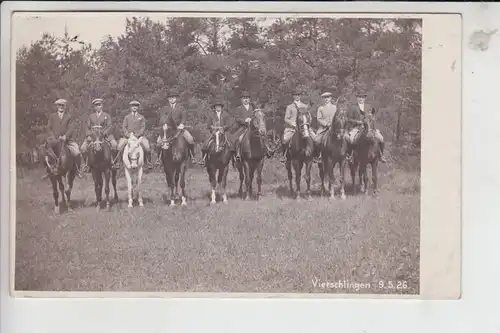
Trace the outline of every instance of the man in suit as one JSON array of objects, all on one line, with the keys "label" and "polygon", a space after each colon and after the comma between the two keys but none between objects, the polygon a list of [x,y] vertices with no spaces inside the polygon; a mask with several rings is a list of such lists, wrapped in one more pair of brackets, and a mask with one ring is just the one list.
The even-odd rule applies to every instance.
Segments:
[{"label": "man in suit", "polygon": [[[102,126],[101,132],[103,137],[103,139],[107,141],[111,148],[114,162],[112,166],[114,168],[119,168],[118,159],[114,157],[117,155],[118,150],[118,146],[113,134],[112,133],[113,128],[112,125],[112,121],[111,117],[108,113],[103,111],[103,100],[99,98],[92,100],[92,105],[95,112],[90,114],[87,123],[87,130],[86,137],[80,148],[82,153],[86,155],[86,160],[88,160],[87,152],[89,145],[93,140],[95,135],[92,126]],[[85,171],[89,171],[87,163],[85,163]]]},{"label": "man in suit", "polygon": [[[159,115],[159,124],[162,129],[167,129],[168,128],[176,130],[182,130],[182,134],[187,142],[189,146],[189,150],[191,157],[193,163],[196,163],[195,157],[194,146],[194,139],[190,133],[185,127],[186,118],[187,116],[186,111],[182,105],[178,103],[177,98],[180,95],[176,89],[173,89],[169,91],[167,98],[169,102],[164,108],[160,110]],[[157,146],[156,150],[159,157],[161,147],[160,144],[162,137],[159,133],[157,140]],[[159,132],[162,133],[162,130]]]},{"label": "man in suit", "polygon": [[125,117],[123,121],[122,128],[123,133],[124,137],[120,138],[118,145],[118,151],[122,152],[122,150],[128,142],[128,139],[133,136],[139,140],[139,142],[143,149],[146,162],[148,169],[152,169],[151,156],[151,151],[149,142],[148,138],[144,136],[146,127],[146,122],[145,117],[138,112],[140,106],[140,102],[134,100],[129,103],[130,108],[131,112],[127,115]]},{"label": "man in suit", "polygon": [[[302,92],[297,89],[292,92],[294,103],[289,104],[286,108],[284,119],[285,127],[282,140],[283,148],[283,155],[281,161],[286,163],[286,157],[289,147],[290,141],[297,129],[296,119],[299,112],[308,112],[308,106],[301,101]],[[311,127],[311,137],[315,137]]]},{"label": "man in suit", "polygon": [[[223,111],[224,103],[222,100],[217,99],[212,103],[212,107],[213,111],[209,115],[207,123],[207,128],[212,134],[212,127],[222,127],[222,132],[225,133],[233,126],[234,120],[232,116],[224,110]],[[204,167],[208,154],[209,146],[213,140],[213,135],[211,134],[203,143],[201,148],[202,154],[202,159],[199,163]],[[227,139],[230,140],[230,138]]]},{"label": "man in suit", "polygon": [[66,111],[66,107],[67,101],[64,99],[59,99],[54,103],[57,107],[57,112],[51,114],[48,118],[48,122],[47,126],[48,136],[46,140],[47,147],[55,153],[56,148],[60,141],[65,142],[69,149],[71,154],[75,157],[75,162],[77,166],[77,175],[79,178],[83,178],[80,167],[82,162],[81,155],[78,145],[73,139],[74,129],[75,124],[74,121],[74,117]]},{"label": "man in suit", "polygon": [[[365,91],[358,91],[356,95],[357,99],[357,103],[351,106],[348,111],[347,114],[346,128],[347,132],[347,140],[349,144],[349,148],[347,156],[347,160],[351,161],[354,148],[359,138],[360,131],[363,124],[364,118],[368,112],[374,112],[374,108],[369,104],[365,103],[365,100],[367,95]],[[386,161],[383,155],[384,151],[384,139],[382,135],[378,129],[374,129],[374,134],[376,139],[379,140],[380,146],[380,161],[385,163]]]},{"label": "man in suit", "polygon": [[317,115],[318,129],[314,140],[316,147],[319,152],[319,156],[313,160],[317,163],[321,160],[321,149],[320,149],[326,134],[330,127],[334,117],[337,111],[336,105],[332,103],[332,93],[327,91],[321,95],[324,101],[323,105],[319,106],[317,111]]},{"label": "man in suit", "polygon": [[[235,120],[232,132],[232,145],[231,150],[235,155],[235,160],[240,160],[241,156],[240,147],[241,140],[245,131],[253,116],[253,114],[256,109],[250,102],[250,93],[247,91],[243,91],[241,95],[241,105],[234,109],[233,113]],[[267,143],[267,136],[262,137],[266,151],[266,155],[270,156],[271,153]]]}]

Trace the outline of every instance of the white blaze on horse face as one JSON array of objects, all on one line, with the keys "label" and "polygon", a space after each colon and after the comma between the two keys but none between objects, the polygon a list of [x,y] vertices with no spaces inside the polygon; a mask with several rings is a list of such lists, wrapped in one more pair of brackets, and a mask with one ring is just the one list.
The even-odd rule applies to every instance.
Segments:
[{"label": "white blaze on horse face", "polygon": [[307,125],[307,119],[305,114],[302,115],[303,125],[303,136],[305,137],[309,137],[309,129]]},{"label": "white blaze on horse face", "polygon": [[219,134],[220,136],[220,132],[218,129],[215,134],[216,146],[216,151],[219,151],[220,149],[220,139]]}]

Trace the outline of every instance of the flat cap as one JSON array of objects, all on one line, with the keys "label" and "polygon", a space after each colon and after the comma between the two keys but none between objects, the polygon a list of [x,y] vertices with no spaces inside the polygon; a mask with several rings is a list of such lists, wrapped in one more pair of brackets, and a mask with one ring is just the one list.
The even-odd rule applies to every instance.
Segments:
[{"label": "flat cap", "polygon": [[103,99],[99,98],[95,98],[97,99],[92,100],[91,104],[94,105],[102,104],[103,103]]},{"label": "flat cap", "polygon": [[214,101],[212,103],[212,107],[216,107],[214,106],[218,105],[224,106],[224,103],[222,99],[214,99]]},{"label": "flat cap", "polygon": [[55,101],[54,104],[59,105],[64,105],[68,102],[64,99],[59,99]]},{"label": "flat cap", "polygon": [[134,100],[130,102],[129,105],[134,106],[139,106],[140,104],[140,102],[135,100]]},{"label": "flat cap", "polygon": [[248,97],[250,97],[250,93],[247,91],[242,91],[241,96],[241,98]]},{"label": "flat cap", "polygon": [[361,96],[359,97],[363,96],[361,97],[366,97],[367,95],[366,91],[362,90],[358,90],[356,94],[356,96]]},{"label": "flat cap", "polygon": [[297,89],[295,89],[292,91],[292,95],[300,95],[302,94],[301,90]]},{"label": "flat cap", "polygon": [[179,96],[179,93],[177,89],[173,88],[172,90],[171,88],[168,92],[167,98],[168,97],[175,97]]},{"label": "flat cap", "polygon": [[321,97],[331,97],[332,95],[332,93],[330,92],[326,92],[328,91],[324,92],[321,94]]}]

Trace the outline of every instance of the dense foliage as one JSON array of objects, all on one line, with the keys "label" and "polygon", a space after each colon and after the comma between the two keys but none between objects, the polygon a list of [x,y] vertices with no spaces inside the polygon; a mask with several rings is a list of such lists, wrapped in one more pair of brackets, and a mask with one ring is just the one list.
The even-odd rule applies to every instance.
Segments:
[{"label": "dense foliage", "polygon": [[368,101],[379,108],[378,125],[388,141],[400,141],[408,133],[420,133],[421,101],[421,21],[405,19],[350,19],[304,18],[277,19],[271,23],[263,24],[259,18],[174,18],[161,22],[135,17],[126,20],[125,33],[116,38],[109,37],[96,49],[70,32],[60,39],[47,34],[27,48],[20,49],[17,54],[16,73],[16,117],[18,145],[32,146],[43,139],[43,131],[48,114],[55,111],[53,103],[58,98],[67,98],[69,110],[77,116],[80,125],[77,132],[80,140],[83,133],[82,125],[91,109],[90,102],[93,98],[104,98],[106,111],[112,115],[117,131],[121,126],[121,121],[128,110],[128,102],[135,98],[142,102],[142,111],[148,120],[148,129],[156,125],[157,111],[167,103],[166,95],[168,88],[175,87],[181,92],[180,100],[188,111],[189,124],[194,127],[195,136],[203,135],[203,122],[209,110],[209,103],[214,96],[223,96],[229,110],[239,104],[239,94],[243,89],[251,92],[253,102],[265,102],[270,127],[281,133],[285,106],[291,102],[290,91],[295,88],[303,88],[305,102],[310,103],[313,115],[320,101],[319,95],[322,89],[331,89],[339,98],[338,103],[341,107],[354,100],[353,91],[358,88],[366,89],[369,94]]}]

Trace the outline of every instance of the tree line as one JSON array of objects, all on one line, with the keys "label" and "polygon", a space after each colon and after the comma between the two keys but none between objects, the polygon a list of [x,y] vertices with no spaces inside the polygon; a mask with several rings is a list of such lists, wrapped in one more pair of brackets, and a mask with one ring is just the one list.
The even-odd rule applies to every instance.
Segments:
[{"label": "tree line", "polygon": [[229,111],[238,105],[241,91],[246,90],[251,93],[253,102],[265,105],[269,128],[278,135],[282,134],[285,108],[292,100],[291,91],[297,87],[304,92],[303,102],[309,103],[313,116],[321,102],[320,95],[323,89],[328,89],[337,96],[340,109],[354,101],[354,90],[366,89],[369,102],[378,108],[377,124],[388,141],[399,142],[409,133],[420,133],[421,109],[421,19],[342,19],[320,18],[279,18],[274,20],[255,18],[171,18],[160,23],[147,18],[132,17],[126,19],[124,33],[117,37],[107,36],[97,49],[67,29],[64,37],[55,37],[46,32],[35,43],[16,51],[16,137],[18,146],[34,146],[42,141],[48,115],[55,110],[53,103],[58,98],[67,98],[69,111],[77,118],[77,138],[81,140],[84,134],[83,127],[91,109],[90,103],[93,98],[104,98],[104,110],[110,114],[118,134],[124,117],[128,112],[128,102],[134,99],[139,100],[149,129],[156,125],[158,110],[168,103],[166,96],[169,89],[175,87],[180,93],[179,101],[186,108],[194,136],[199,140],[206,135],[204,124],[213,98],[223,98]]}]

